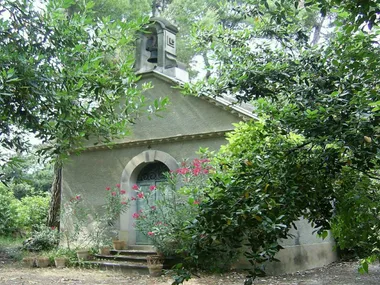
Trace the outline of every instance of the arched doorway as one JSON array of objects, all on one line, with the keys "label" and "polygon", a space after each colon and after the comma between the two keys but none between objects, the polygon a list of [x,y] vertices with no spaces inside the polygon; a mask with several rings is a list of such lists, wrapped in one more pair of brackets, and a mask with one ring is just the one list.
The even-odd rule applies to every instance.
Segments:
[{"label": "arched doorway", "polygon": [[[138,177],[140,174],[140,182],[143,177],[147,176],[140,173],[149,173],[148,169],[143,171],[143,169],[151,164],[160,163],[166,167],[166,171],[175,171],[179,165],[175,158],[165,152],[157,150],[146,150],[135,156],[128,162],[123,171],[121,178],[121,189],[127,190],[128,195],[130,198],[135,196],[137,194],[133,189],[134,184],[138,184]],[[137,211],[137,201],[132,201],[131,206],[127,212],[121,214],[120,219],[120,223],[119,238],[127,241],[127,245],[136,245],[136,231],[134,224],[133,214]]]},{"label": "arched doorway", "polygon": [[[148,193],[151,186],[158,186],[166,182],[166,178],[164,174],[165,173],[169,172],[169,168],[161,162],[154,162],[146,165],[141,169],[137,177],[137,184],[142,192]],[[140,231],[136,231],[136,244],[141,245],[150,244],[150,241],[146,235]],[[152,196],[150,196],[153,201],[150,201],[150,204],[154,204],[154,200],[158,200],[160,195],[159,191],[154,191]],[[143,204],[141,204],[137,198],[136,203],[136,211],[139,212],[140,210],[145,211]]]}]

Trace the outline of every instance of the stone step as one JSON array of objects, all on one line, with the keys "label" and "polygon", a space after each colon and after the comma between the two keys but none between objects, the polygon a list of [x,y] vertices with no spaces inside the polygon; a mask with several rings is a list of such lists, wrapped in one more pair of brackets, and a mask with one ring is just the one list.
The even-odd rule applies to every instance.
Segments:
[{"label": "stone step", "polygon": [[91,261],[83,261],[82,260],[81,265],[87,267],[97,267],[102,270],[111,270],[124,272],[129,274],[140,275],[142,274],[145,275],[149,274],[149,270],[146,264],[137,262],[129,262],[113,260],[112,261],[104,260],[93,260]]},{"label": "stone step", "polygon": [[146,261],[147,255],[142,255],[144,254],[138,255],[127,255],[113,254],[107,255],[95,254],[95,257],[99,259],[105,260],[109,260],[128,261],[134,261],[144,263],[146,264]]},{"label": "stone step", "polygon": [[148,245],[128,245],[128,249],[132,250],[136,250],[151,251],[155,252],[155,250],[154,246]]},{"label": "stone step", "polygon": [[[153,247],[147,246],[142,247],[140,246],[136,246],[123,250],[110,250],[110,254],[107,255],[97,254],[94,255],[95,260],[85,261],[82,262],[81,265],[91,267],[95,266],[100,269],[107,270],[113,270],[125,272],[131,274],[149,274],[149,270],[147,266],[147,256],[157,254]],[[164,268],[168,269],[172,267],[175,263],[173,264],[174,259],[166,258],[164,264]]]},{"label": "stone step", "polygon": [[131,249],[128,249],[124,250],[110,250],[110,253],[113,255],[132,255],[139,256],[156,255],[157,253],[157,252],[153,250],[141,250]]}]

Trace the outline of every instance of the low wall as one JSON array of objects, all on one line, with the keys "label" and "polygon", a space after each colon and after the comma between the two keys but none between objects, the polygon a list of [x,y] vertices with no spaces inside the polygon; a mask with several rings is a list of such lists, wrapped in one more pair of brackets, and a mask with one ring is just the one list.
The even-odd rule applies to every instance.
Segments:
[{"label": "low wall", "polygon": [[[268,275],[279,275],[289,273],[320,267],[330,264],[338,259],[337,253],[335,249],[335,242],[331,234],[324,240],[318,237],[316,233],[312,232],[316,230],[305,220],[301,219],[295,223],[297,228],[298,229],[292,228],[289,233],[295,237],[284,240],[280,240],[280,244],[284,247],[275,257],[281,261],[268,263],[265,267],[265,270]],[[249,262],[242,256],[236,263],[235,268],[240,269],[244,269],[250,266]]]}]

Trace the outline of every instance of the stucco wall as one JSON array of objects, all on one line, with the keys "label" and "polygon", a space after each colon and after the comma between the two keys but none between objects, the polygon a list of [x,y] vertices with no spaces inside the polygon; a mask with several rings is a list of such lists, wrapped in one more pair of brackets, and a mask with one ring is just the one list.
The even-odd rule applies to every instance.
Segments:
[{"label": "stucco wall", "polygon": [[[337,254],[335,250],[335,242],[330,233],[327,238],[323,239],[319,238],[317,234],[312,232],[316,231],[307,220],[301,218],[300,220],[295,222],[297,229],[292,228],[289,233],[295,237],[293,237],[288,239],[280,240],[280,244],[284,247],[275,257],[281,261],[279,262],[272,262],[265,265],[265,270],[268,275],[277,275],[295,272],[323,266],[331,263],[337,260]],[[235,268],[239,269],[243,269],[250,266],[249,262],[246,261],[244,257],[241,257],[235,265]]]},{"label": "stucco wall", "polygon": [[[117,148],[108,150],[104,150],[85,152],[78,156],[73,156],[70,161],[65,165],[63,173],[63,193],[64,201],[80,193],[84,199],[89,199],[93,204],[94,208],[104,203],[104,197],[105,187],[114,185],[122,182],[122,185],[131,185],[133,181],[129,184],[123,184],[122,177],[123,172],[128,164],[134,157],[138,156],[147,151],[153,152],[156,151],[168,153],[179,163],[184,158],[193,158],[197,157],[196,152],[199,148],[207,146],[212,150],[218,150],[219,146],[226,143],[224,137],[199,140],[156,144],[147,146]],[[297,230],[292,228],[291,233],[295,237],[281,241],[283,248],[276,257],[282,262],[267,264],[266,269],[267,273],[274,275],[293,272],[322,266],[328,264],[337,260],[337,255],[333,248],[335,244],[331,236],[324,240],[320,239],[317,235],[312,233],[314,230],[306,220],[301,219],[300,221],[296,222]],[[120,229],[120,236],[130,244],[134,244],[135,233],[132,225],[133,221],[131,218],[135,205],[132,204],[130,211],[122,215],[120,220],[122,222],[116,226]],[[249,264],[241,258],[236,267],[240,269],[244,268]],[[126,189],[127,191],[132,192],[132,189]]]},{"label": "stucco wall", "polygon": [[[165,143],[152,144],[145,146],[140,146],[117,148],[84,152],[77,156],[73,155],[63,168],[62,181],[62,205],[77,195],[80,195],[85,203],[95,211],[100,210],[102,205],[105,204],[106,186],[115,187],[115,185],[120,183],[129,197],[133,196],[132,186],[136,181],[123,178],[123,172],[130,161],[137,156],[139,156],[145,152],[162,152],[172,157],[177,165],[184,159],[198,157],[196,153],[200,147],[207,147],[211,150],[218,150],[221,145],[226,143],[225,137],[217,137],[215,138],[203,139]],[[132,201],[130,209],[121,216],[115,227],[121,230],[119,234],[129,244],[135,244],[135,231],[132,225],[132,215],[136,210],[135,202]]]},{"label": "stucco wall", "polygon": [[[155,75],[149,74],[142,78],[141,82],[151,81],[155,88],[146,92],[145,96],[151,100],[167,96],[171,103],[163,114],[163,118],[155,117],[151,120],[144,118],[138,119],[132,129],[132,135],[115,142],[124,144],[110,149],[101,149],[83,152],[78,156],[72,155],[70,160],[63,166],[62,203],[80,194],[96,212],[104,202],[105,194],[105,188],[120,183],[131,197],[132,191],[131,186],[137,169],[146,163],[154,160],[156,155],[172,166],[186,158],[197,158],[196,152],[201,147],[207,147],[211,150],[218,150],[221,145],[227,142],[219,133],[212,136],[206,136],[202,139],[194,135],[208,133],[224,132],[234,129],[232,124],[240,121],[239,116],[212,104],[202,99],[194,97],[184,97],[178,90],[171,87],[172,83],[162,80]],[[300,270],[327,264],[335,260],[336,256],[332,249],[334,244],[332,239],[322,240],[311,234],[312,230],[309,224],[300,220],[298,230],[294,230],[295,238],[281,241],[285,249],[280,252],[278,256],[282,263],[267,265],[268,272],[275,274]],[[130,244],[134,244],[135,236],[131,218],[135,205],[132,204],[130,211],[122,215],[119,222],[116,226],[120,231],[120,236]],[[187,140],[176,139],[184,135],[188,135]],[[145,140],[152,140],[147,144]]]},{"label": "stucco wall", "polygon": [[69,160],[65,164],[63,170],[63,190],[64,195],[73,194],[84,191],[97,200],[93,202],[99,203],[100,195],[106,186],[114,185],[120,182],[122,172],[127,163],[135,156],[147,150],[159,150],[168,153],[180,162],[184,159],[197,157],[196,153],[200,147],[207,147],[211,150],[217,150],[221,145],[226,143],[226,139],[222,138],[201,139],[190,141],[184,141],[167,143],[151,144],[147,146],[138,146],[108,149],[84,152],[79,155],[72,155]]},{"label": "stucco wall", "polygon": [[[157,74],[150,73],[143,76],[140,82],[141,84],[149,82],[155,87],[144,92],[147,105],[152,105],[155,99],[164,98],[169,98],[169,103],[165,110],[156,115],[152,114],[149,118],[146,114],[138,118],[136,118],[134,124],[130,126],[130,134],[124,138],[115,140],[115,143],[120,143],[145,140],[155,138],[164,138],[185,135],[201,134],[206,133],[224,131],[230,131],[234,129],[233,124],[242,120],[241,116],[234,111],[229,112],[229,108],[220,104],[218,106],[201,98],[193,96],[184,96],[173,82],[165,81],[159,78]],[[100,146],[101,144],[94,138],[84,144],[91,147],[96,141]]]},{"label": "stucco wall", "polygon": [[169,137],[178,135],[195,134],[225,130],[233,130],[232,123],[240,121],[239,117],[224,110],[200,98],[192,96],[184,96],[176,89],[166,82],[161,80],[153,75],[147,75],[140,80],[143,82],[151,82],[155,88],[146,91],[145,97],[152,99],[167,97],[171,101],[167,108],[162,114],[162,118],[153,116],[151,121],[144,116],[136,121],[136,128],[133,129],[131,135],[124,140],[130,140],[150,138],[156,138]]},{"label": "stucco wall", "polygon": [[[63,166],[62,199],[63,203],[79,194],[86,201],[91,201],[91,205],[100,205],[104,204],[105,190],[107,186],[114,186],[118,183],[121,183],[122,174],[128,162],[136,156],[147,150],[158,150],[169,154],[179,163],[186,158],[193,158],[197,157],[196,152],[201,147],[207,146],[210,150],[217,150],[221,144],[226,143],[224,137],[216,138],[156,144],[152,144],[147,146],[140,146],[117,148],[84,152],[78,156],[72,155],[69,161]],[[121,229],[126,229],[126,226],[121,225]],[[124,189],[128,191],[132,191],[132,189]]]}]

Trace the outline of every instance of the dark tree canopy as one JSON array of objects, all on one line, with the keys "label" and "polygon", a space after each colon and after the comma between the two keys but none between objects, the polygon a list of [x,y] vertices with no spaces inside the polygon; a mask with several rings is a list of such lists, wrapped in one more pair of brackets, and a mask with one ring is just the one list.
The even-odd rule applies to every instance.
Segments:
[{"label": "dark tree canopy", "polygon": [[[134,54],[134,41],[136,33],[146,21],[136,19],[132,22],[112,21],[106,18],[100,19],[94,18],[91,9],[94,4],[90,2],[84,6],[77,2],[75,7],[79,7],[75,13],[69,13],[74,1],[63,1],[54,0],[45,2],[43,8],[33,7],[33,1],[6,1],[1,5],[0,30],[0,101],[1,105],[0,138],[1,146],[7,149],[24,150],[29,139],[27,134],[31,133],[43,142],[50,145],[52,153],[64,157],[70,149],[80,147],[85,139],[91,136],[102,141],[108,141],[114,136],[121,136],[128,133],[129,126],[148,106],[141,93],[144,88],[137,88],[136,83],[138,79],[133,70]],[[152,104],[152,111],[161,109],[161,104]]]},{"label": "dark tree canopy", "polygon": [[[355,250],[359,257],[372,256],[362,263],[362,271],[368,270],[368,261],[372,261],[380,245],[377,233],[380,228],[378,217],[380,194],[380,85],[379,77],[380,67],[379,27],[380,3],[376,1],[252,1],[248,9],[240,11],[244,17],[249,18],[255,23],[238,30],[223,26],[205,28],[197,32],[199,49],[209,48],[214,64],[209,80],[186,86],[187,92],[196,95],[235,97],[237,103],[243,102],[253,104],[260,120],[239,126],[217,158],[222,170],[212,180],[213,196],[204,204],[194,228],[201,226],[204,232],[234,246],[242,241],[237,238],[246,235],[249,245],[246,255],[254,266],[253,276],[261,273],[260,265],[267,260],[273,260],[274,255],[279,249],[278,238],[287,238],[289,227],[302,215],[318,227],[318,232],[325,237],[327,229],[332,229],[341,248]],[[317,45],[312,44],[310,28],[300,25],[303,17],[307,11],[316,12],[322,16],[332,12],[331,24],[334,30],[330,36]],[[252,234],[251,227],[256,229]]]}]

